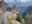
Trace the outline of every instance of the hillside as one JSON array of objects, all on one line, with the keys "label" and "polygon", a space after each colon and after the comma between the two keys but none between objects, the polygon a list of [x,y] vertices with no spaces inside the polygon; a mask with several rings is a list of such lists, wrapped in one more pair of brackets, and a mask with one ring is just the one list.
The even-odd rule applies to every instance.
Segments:
[{"label": "hillside", "polygon": [[24,17],[27,15],[27,11],[31,16],[32,14],[32,4],[31,6],[23,7],[20,8],[20,12],[23,18]]}]

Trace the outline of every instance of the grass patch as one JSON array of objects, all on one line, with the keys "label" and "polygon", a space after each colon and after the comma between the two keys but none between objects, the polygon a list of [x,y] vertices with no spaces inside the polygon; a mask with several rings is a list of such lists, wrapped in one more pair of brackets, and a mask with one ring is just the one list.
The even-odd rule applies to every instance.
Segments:
[{"label": "grass patch", "polygon": [[9,24],[13,24],[12,23],[11,19],[7,16],[7,21],[8,19]]}]

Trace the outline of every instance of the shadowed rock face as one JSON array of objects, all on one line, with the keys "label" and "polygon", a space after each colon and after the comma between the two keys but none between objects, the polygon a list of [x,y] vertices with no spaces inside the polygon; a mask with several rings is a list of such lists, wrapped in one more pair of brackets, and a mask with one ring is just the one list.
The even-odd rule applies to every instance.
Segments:
[{"label": "shadowed rock face", "polygon": [[3,0],[0,0],[1,1]]},{"label": "shadowed rock face", "polygon": [[5,15],[4,17],[4,13],[0,13],[0,24],[2,24],[2,20],[3,22]]},{"label": "shadowed rock face", "polygon": [[5,6],[3,5],[5,5],[4,0],[0,0],[0,12],[1,14],[4,10]]},{"label": "shadowed rock face", "polygon": [[4,9],[3,5],[3,1],[1,0],[0,0],[0,24],[2,24],[3,21],[5,16],[4,15],[3,11],[4,11],[3,7]]}]

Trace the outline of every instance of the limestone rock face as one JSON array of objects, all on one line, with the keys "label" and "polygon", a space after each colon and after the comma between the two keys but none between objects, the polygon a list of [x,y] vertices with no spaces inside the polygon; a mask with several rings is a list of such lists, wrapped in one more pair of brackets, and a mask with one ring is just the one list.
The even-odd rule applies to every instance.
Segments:
[{"label": "limestone rock face", "polygon": [[21,23],[15,20],[12,20],[12,24],[21,24]]},{"label": "limestone rock face", "polygon": [[4,0],[0,0],[1,5],[2,5],[0,9],[0,24],[2,24],[3,21],[3,24],[8,24],[8,22],[6,16],[10,16],[9,17],[12,21],[13,24],[22,24],[20,23],[19,22],[15,20],[17,16],[18,15],[15,15],[19,13],[17,7],[15,5],[14,10],[13,8],[11,12],[2,12],[5,11],[6,7],[5,6]]},{"label": "limestone rock face", "polygon": [[21,23],[15,20],[17,16],[16,14],[13,14],[13,12],[8,12],[4,13],[7,15],[4,17],[4,24],[8,24],[8,22],[6,16],[10,16],[9,17],[12,21],[13,24],[21,24]]},{"label": "limestone rock face", "polygon": [[12,9],[13,12],[17,14],[19,13],[19,10],[17,6],[15,4]]}]

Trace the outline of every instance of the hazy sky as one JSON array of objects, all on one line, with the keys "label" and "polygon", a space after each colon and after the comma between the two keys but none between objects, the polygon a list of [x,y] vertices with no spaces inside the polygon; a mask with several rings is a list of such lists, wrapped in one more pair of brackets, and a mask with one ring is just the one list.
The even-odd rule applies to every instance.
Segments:
[{"label": "hazy sky", "polygon": [[32,5],[32,0],[4,0],[5,2],[11,6],[13,6],[15,4],[18,6],[25,6],[25,7],[29,5]]}]

